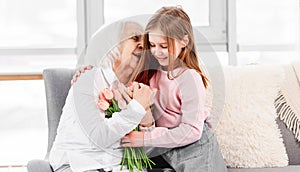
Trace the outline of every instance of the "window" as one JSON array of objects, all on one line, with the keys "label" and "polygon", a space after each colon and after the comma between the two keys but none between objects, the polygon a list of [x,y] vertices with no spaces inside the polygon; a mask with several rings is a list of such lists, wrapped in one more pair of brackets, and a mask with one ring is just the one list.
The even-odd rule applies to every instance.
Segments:
[{"label": "window", "polygon": [[0,7],[0,38],[1,36],[0,45],[1,48],[76,48],[76,36],[77,32],[76,19],[76,3],[72,0],[54,0],[50,1],[30,0],[25,1],[19,0],[2,0]]},{"label": "window", "polygon": [[[0,0],[0,89],[0,114],[1,118],[0,131],[0,138],[2,138],[0,145],[0,171],[25,171],[23,167],[30,159],[43,159],[46,154],[47,146],[47,131],[46,100],[43,80],[19,80],[28,75],[32,79],[36,76],[41,76],[42,69],[52,67],[68,67],[72,68],[76,65],[77,31],[77,2],[73,0],[54,0],[50,1],[30,0]],[[3,78],[7,79],[12,79],[12,81],[2,81]],[[6,169],[2,167],[9,167],[11,166],[18,167]]]},{"label": "window", "polygon": [[[183,7],[190,17],[193,25],[202,35],[206,39],[198,39],[197,46],[203,51],[207,51],[211,52],[212,47],[216,51],[226,51],[227,47],[226,20],[226,1],[220,0],[208,1],[210,0],[189,0],[185,1],[181,0],[155,0],[150,2],[145,0],[131,0],[129,4],[128,1],[116,0],[92,0],[86,1],[82,0],[78,0],[79,4],[85,9],[82,23],[87,23],[86,27],[81,29],[85,31],[86,37],[81,39],[80,45],[81,44],[79,52],[84,52],[84,49],[93,33],[102,25],[108,23],[131,16],[140,15],[150,15],[163,6],[174,6],[179,5]],[[197,38],[199,35],[195,35]]]},{"label": "window", "polygon": [[[52,67],[58,65],[58,64],[66,66],[73,67],[76,62],[76,56],[75,52],[77,44],[76,1],[70,0],[57,0],[49,1],[29,0],[25,1],[19,0],[2,0],[0,3],[0,56],[0,74],[14,74],[16,72],[20,74],[25,73],[41,73],[42,69],[46,67]],[[25,59],[26,59],[26,63],[24,64]]]},{"label": "window", "polygon": [[262,1],[256,0],[250,0],[246,1],[236,1],[237,11],[236,18],[237,16],[237,35],[238,51],[237,56],[238,60],[238,64],[261,63],[288,63],[299,58],[299,16],[299,0],[266,0]]},{"label": "window", "polygon": [[0,112],[1,119],[0,124],[0,137],[2,138],[0,144],[0,166],[23,165],[27,164],[28,160],[35,159],[43,159],[46,154],[47,144],[47,131],[46,100],[43,80],[36,80],[34,81],[0,81],[0,105],[1,103]]},{"label": "window", "polygon": [[[88,36],[87,40],[102,24],[106,23],[110,23],[117,20],[132,16],[139,15],[147,15],[152,14],[162,6],[174,6],[178,5],[182,6],[189,15],[192,21],[192,24],[200,29],[201,33],[209,40],[209,43],[219,46],[221,45],[225,47],[226,45],[226,2],[222,0],[208,1],[210,0],[185,0],[187,1],[179,0],[155,0],[150,2],[146,0],[131,0],[129,4],[128,1],[116,0],[93,0],[89,1],[79,0],[81,6],[86,7],[85,17],[87,22],[87,28]],[[201,43],[207,44],[207,42],[203,42]],[[94,24],[97,23],[97,26]]]},{"label": "window", "polygon": [[128,17],[136,15],[146,14],[151,15],[162,6],[172,6],[181,5],[183,8],[189,15],[194,26],[209,26],[209,0],[184,0],[186,1],[178,0],[174,0],[170,1],[166,0],[152,0],[150,4],[148,0],[131,0],[129,4],[128,1],[112,0],[107,0],[104,4],[104,19],[105,23],[110,23],[117,20]]},{"label": "window", "polygon": [[[250,0],[246,1],[237,1],[237,40],[241,46],[246,45],[291,45],[295,44],[297,40],[296,36],[299,30],[298,26],[299,14],[299,0],[266,0],[262,1],[258,0]],[[255,13],[252,12],[255,10]]]}]

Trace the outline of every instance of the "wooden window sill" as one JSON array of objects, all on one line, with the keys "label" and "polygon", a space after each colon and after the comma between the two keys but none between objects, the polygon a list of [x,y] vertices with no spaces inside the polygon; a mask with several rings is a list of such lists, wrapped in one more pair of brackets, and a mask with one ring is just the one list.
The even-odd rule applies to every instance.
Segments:
[{"label": "wooden window sill", "polygon": [[0,81],[9,80],[41,80],[43,79],[43,75],[41,74],[0,74]]}]

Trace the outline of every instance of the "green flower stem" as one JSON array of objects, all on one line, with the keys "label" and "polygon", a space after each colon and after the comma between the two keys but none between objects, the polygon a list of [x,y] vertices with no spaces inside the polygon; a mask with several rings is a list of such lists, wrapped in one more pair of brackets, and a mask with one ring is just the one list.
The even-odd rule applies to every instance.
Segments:
[{"label": "green flower stem", "polygon": [[131,172],[133,172],[135,166],[141,172],[143,167],[152,169],[152,165],[156,165],[155,164],[152,160],[148,158],[145,152],[142,148],[126,147],[124,151],[124,152],[121,164],[121,171],[123,168],[123,166],[126,160],[127,169]]},{"label": "green flower stem", "polygon": [[[149,167],[148,166],[147,161],[147,159],[145,158],[140,159],[144,161],[140,163],[144,163],[145,168]],[[143,157],[143,155],[141,149],[138,150],[141,157]]]},{"label": "green flower stem", "polygon": [[[150,160],[146,154],[146,153],[143,148],[137,147],[138,148],[132,147],[125,147],[124,150],[122,159],[121,163],[121,167],[120,170],[122,171],[124,165],[126,164],[127,168],[130,172],[134,172],[134,168],[138,169],[138,171],[142,171],[143,168],[148,168],[148,166],[151,170],[152,168],[151,164],[154,165],[156,164],[151,160]],[[118,107],[117,103],[113,98],[110,102],[110,106],[106,111],[105,109],[106,114],[105,117],[107,118],[111,118],[114,112],[120,112],[121,109]],[[135,129],[134,127],[134,131],[139,131],[139,127],[138,125]]]},{"label": "green flower stem", "polygon": [[[137,156],[138,166],[139,164],[138,169],[141,170],[142,170],[142,161],[141,160],[142,158],[138,152]],[[138,148],[138,150],[139,150],[139,149]]]},{"label": "green flower stem", "polygon": [[122,158],[121,166],[120,170],[122,171],[124,163],[125,163],[126,152],[125,150]]},{"label": "green flower stem", "polygon": [[112,105],[114,112],[119,112],[120,110],[118,107],[117,103],[116,102],[114,99],[111,100],[112,102],[113,107]]}]

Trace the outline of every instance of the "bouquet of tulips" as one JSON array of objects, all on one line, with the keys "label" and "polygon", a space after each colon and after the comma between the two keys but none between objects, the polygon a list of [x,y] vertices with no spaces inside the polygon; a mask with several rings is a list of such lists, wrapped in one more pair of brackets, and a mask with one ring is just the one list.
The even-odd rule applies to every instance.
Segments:
[{"label": "bouquet of tulips", "polygon": [[[140,171],[144,168],[148,168],[152,169],[152,165],[156,165],[155,164],[151,159],[149,159],[145,152],[143,148],[136,147],[138,148],[130,147],[125,147],[123,155],[121,165],[121,170],[120,168],[121,171],[125,163],[130,172],[134,172],[134,167]],[[112,117],[113,113],[121,111],[121,109],[114,98],[114,94],[113,93],[110,89],[106,88],[105,88],[102,93],[100,93],[98,101],[98,107],[106,113],[105,117],[108,118]],[[137,131],[140,130],[138,126],[133,130]]]}]

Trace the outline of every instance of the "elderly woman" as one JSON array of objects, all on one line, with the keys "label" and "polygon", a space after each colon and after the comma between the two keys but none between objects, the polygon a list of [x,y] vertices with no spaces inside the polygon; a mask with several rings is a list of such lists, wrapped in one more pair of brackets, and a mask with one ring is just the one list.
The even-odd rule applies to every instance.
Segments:
[{"label": "elderly woman", "polygon": [[[88,171],[97,171],[109,168],[118,171],[120,168],[120,164],[122,156],[122,149],[120,149],[120,140],[123,136],[131,131],[139,124],[146,113],[145,109],[150,106],[150,98],[152,91],[149,87],[141,84],[137,87],[135,87],[133,95],[129,96],[130,94],[123,90],[118,92],[126,99],[127,104],[127,108],[114,114],[112,118],[105,118],[104,112],[98,109],[97,104],[98,96],[104,88],[115,88],[128,82],[132,72],[136,66],[139,59],[141,49],[140,36],[143,31],[141,26],[135,23],[129,22],[119,22],[117,25],[119,30],[118,35],[120,43],[108,53],[103,54],[105,58],[98,57],[93,59],[101,59],[102,64],[84,73],[73,85],[68,94],[58,128],[56,137],[52,148],[50,152],[49,161],[55,172],[62,172],[73,171],[77,172]],[[104,45],[97,45],[101,48],[107,46],[105,40],[103,40]]]}]

